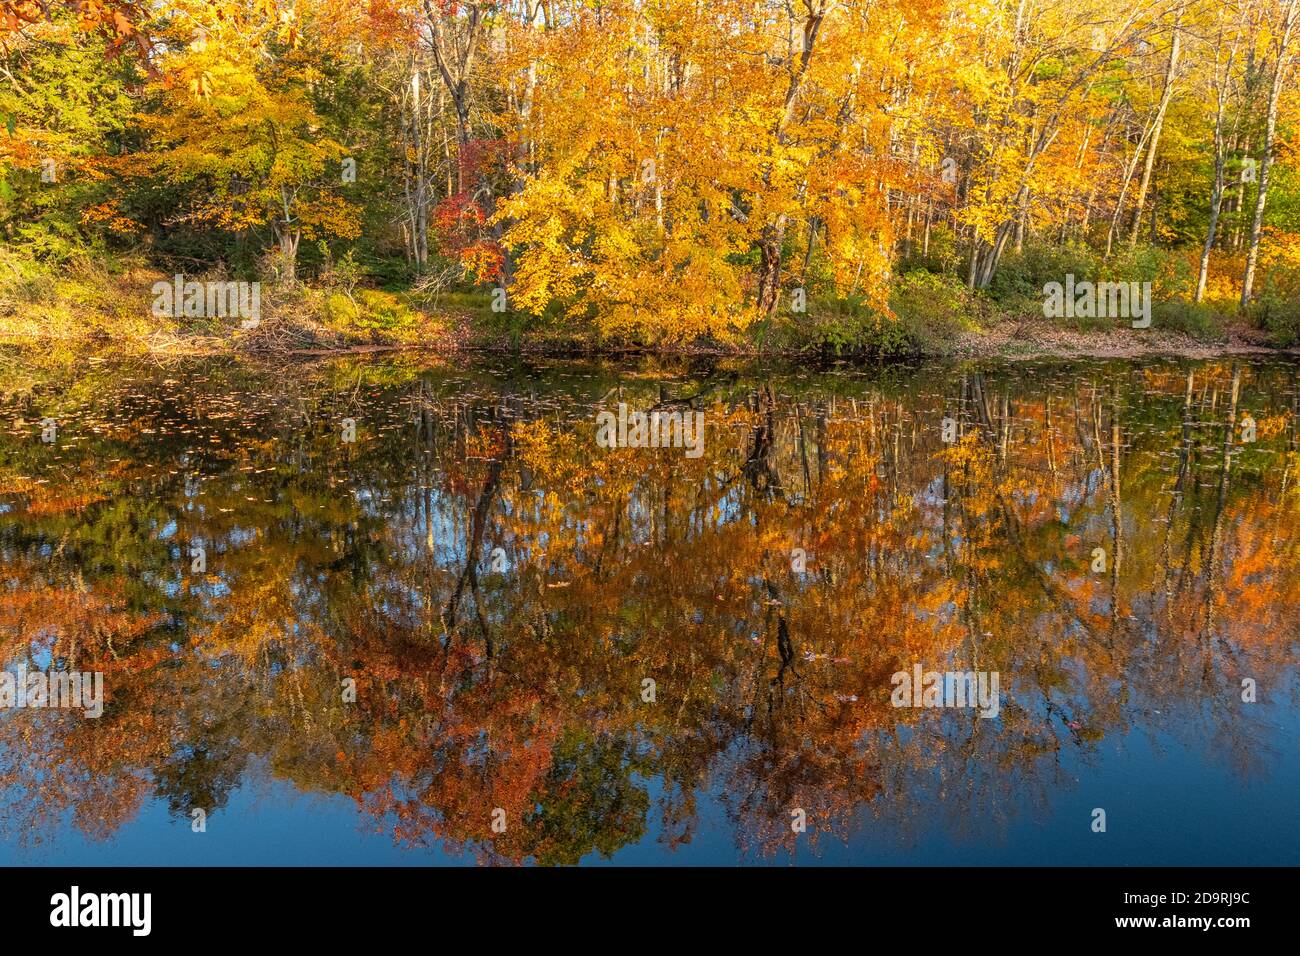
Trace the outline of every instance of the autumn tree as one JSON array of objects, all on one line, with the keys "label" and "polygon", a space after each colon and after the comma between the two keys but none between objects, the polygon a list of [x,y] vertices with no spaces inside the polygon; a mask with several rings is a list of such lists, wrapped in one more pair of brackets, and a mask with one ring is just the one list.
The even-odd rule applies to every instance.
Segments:
[{"label": "autumn tree", "polygon": [[270,227],[278,278],[294,283],[299,243],[304,236],[352,238],[358,234],[358,211],[342,192],[346,154],[344,146],[329,136],[313,100],[313,86],[320,79],[308,53],[319,25],[306,14],[301,27],[295,8],[262,3],[228,8],[203,5],[178,10],[169,27],[172,51],[160,58],[160,77],[152,90],[164,107],[143,119],[152,139],[148,151],[140,154],[140,168],[188,191],[189,200],[176,219],[235,232]]}]

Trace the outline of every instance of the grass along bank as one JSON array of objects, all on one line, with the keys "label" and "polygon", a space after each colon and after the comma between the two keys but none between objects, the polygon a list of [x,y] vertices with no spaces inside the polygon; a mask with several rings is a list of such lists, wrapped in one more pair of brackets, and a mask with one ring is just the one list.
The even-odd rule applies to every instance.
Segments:
[{"label": "grass along bank", "polygon": [[[170,286],[177,277],[138,258],[78,256],[53,266],[0,249],[0,342],[26,349],[57,348],[138,354],[296,353],[392,349],[517,351],[543,353],[687,352],[805,354],[877,357],[1067,355],[1126,355],[1156,352],[1202,355],[1240,351],[1294,349],[1300,342],[1300,299],[1277,293],[1274,282],[1247,314],[1237,311],[1231,284],[1225,281],[1214,299],[1196,305],[1185,298],[1177,280],[1146,264],[1116,263],[1104,274],[1153,285],[1152,328],[1135,331],[1126,318],[1045,318],[1041,287],[1067,274],[1090,282],[1103,272],[1102,265],[1080,254],[1068,262],[1035,250],[1012,257],[992,290],[973,293],[952,275],[915,265],[892,281],[888,313],[860,297],[802,297],[787,289],[780,310],[725,339],[640,341],[603,336],[555,308],[540,316],[494,310],[491,290],[440,288],[426,282],[380,287],[349,259],[325,264],[307,283],[260,283],[256,327],[245,328],[239,316],[155,315],[157,284]],[[219,269],[184,275],[184,280],[204,283],[233,281]]]}]

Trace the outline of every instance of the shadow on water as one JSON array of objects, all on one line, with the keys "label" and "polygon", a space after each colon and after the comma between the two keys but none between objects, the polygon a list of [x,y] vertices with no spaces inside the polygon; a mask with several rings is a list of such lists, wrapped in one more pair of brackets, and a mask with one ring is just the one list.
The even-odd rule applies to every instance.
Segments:
[{"label": "shadow on water", "polygon": [[[395,358],[266,368],[227,360],[5,374],[0,383],[0,647],[6,666],[103,673],[104,715],[16,708],[0,716],[0,852],[16,859],[71,843],[71,860],[93,859],[101,842],[147,832],[175,863],[203,860],[191,822],[201,809],[211,832],[251,788],[265,791],[248,817],[311,830],[321,846],[358,824],[397,854],[472,862],[714,861],[1057,862],[1300,862],[1300,830],[1295,819],[1300,573],[1294,529],[1300,508],[1299,368],[1279,361],[1033,363],[809,370],[716,361],[701,365],[541,363],[529,367]],[[998,675],[997,716],[969,707],[897,707],[897,676],[919,670]],[[701,447],[601,447],[596,415],[625,409],[704,417]],[[256,823],[229,824],[231,862],[256,859]],[[314,815],[294,794],[347,802],[349,813]],[[1093,808],[1107,810],[1108,832],[1092,832]]]}]

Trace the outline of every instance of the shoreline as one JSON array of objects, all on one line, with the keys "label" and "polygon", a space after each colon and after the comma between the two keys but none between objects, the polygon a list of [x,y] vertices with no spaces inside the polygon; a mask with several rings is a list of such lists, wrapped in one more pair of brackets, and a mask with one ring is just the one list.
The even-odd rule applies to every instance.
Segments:
[{"label": "shoreline", "polygon": [[897,279],[886,310],[851,299],[809,301],[807,311],[776,311],[762,319],[740,317],[720,331],[672,332],[682,324],[671,308],[656,317],[661,332],[606,334],[598,317],[565,320],[556,315],[494,310],[481,290],[424,293],[415,289],[345,288],[322,282],[267,286],[247,317],[240,306],[229,318],[225,308],[187,318],[141,310],[159,273],[144,265],[124,271],[93,264],[61,280],[50,270],[28,287],[0,288],[0,348],[22,355],[53,353],[60,359],[94,356],[183,357],[235,356],[273,361],[406,354],[627,361],[647,358],[781,360],[810,363],[1076,359],[1133,359],[1151,355],[1198,359],[1235,356],[1300,355],[1300,313],[1242,310],[1223,299],[1194,305],[1176,297],[1158,300],[1149,311],[1147,327],[1133,328],[1128,318],[1058,317],[1035,298],[1015,291],[995,295],[969,290],[950,275],[913,271]]},{"label": "shoreline", "polygon": [[21,361],[38,354],[72,350],[85,359],[169,358],[316,359],[395,355],[513,357],[561,360],[630,360],[652,358],[705,358],[750,360],[773,359],[819,362],[882,363],[964,361],[988,359],[1005,361],[1091,359],[1131,359],[1155,357],[1203,360],[1238,356],[1300,358],[1300,346],[1274,347],[1240,335],[1230,335],[1225,342],[1204,342],[1178,332],[1154,330],[1139,338],[1124,330],[1084,332],[1048,327],[1028,337],[967,333],[946,350],[922,350],[884,355],[862,350],[833,351],[813,348],[758,348],[750,345],[628,346],[602,346],[576,341],[536,341],[513,344],[489,341],[348,343],[330,347],[278,348],[247,347],[236,338],[205,337],[188,341],[183,337],[170,337],[164,342],[154,343],[124,340],[21,336],[0,332],[0,347]]}]

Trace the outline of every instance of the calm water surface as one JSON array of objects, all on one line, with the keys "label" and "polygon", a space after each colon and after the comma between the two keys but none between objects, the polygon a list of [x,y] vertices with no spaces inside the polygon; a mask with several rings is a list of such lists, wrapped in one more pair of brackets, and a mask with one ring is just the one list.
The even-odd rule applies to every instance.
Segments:
[{"label": "calm water surface", "polygon": [[[0,643],[3,666],[103,672],[106,702],[100,719],[60,710],[0,709],[0,863],[387,863],[1300,864],[1300,547],[1300,366],[1280,360],[1062,362],[809,370],[752,364],[514,364],[395,359],[268,367],[227,360],[37,370],[11,359],[0,365]],[[703,412],[704,449],[598,447],[596,413],[618,407]],[[892,706],[892,676],[914,668],[998,673],[1000,712]]]}]

